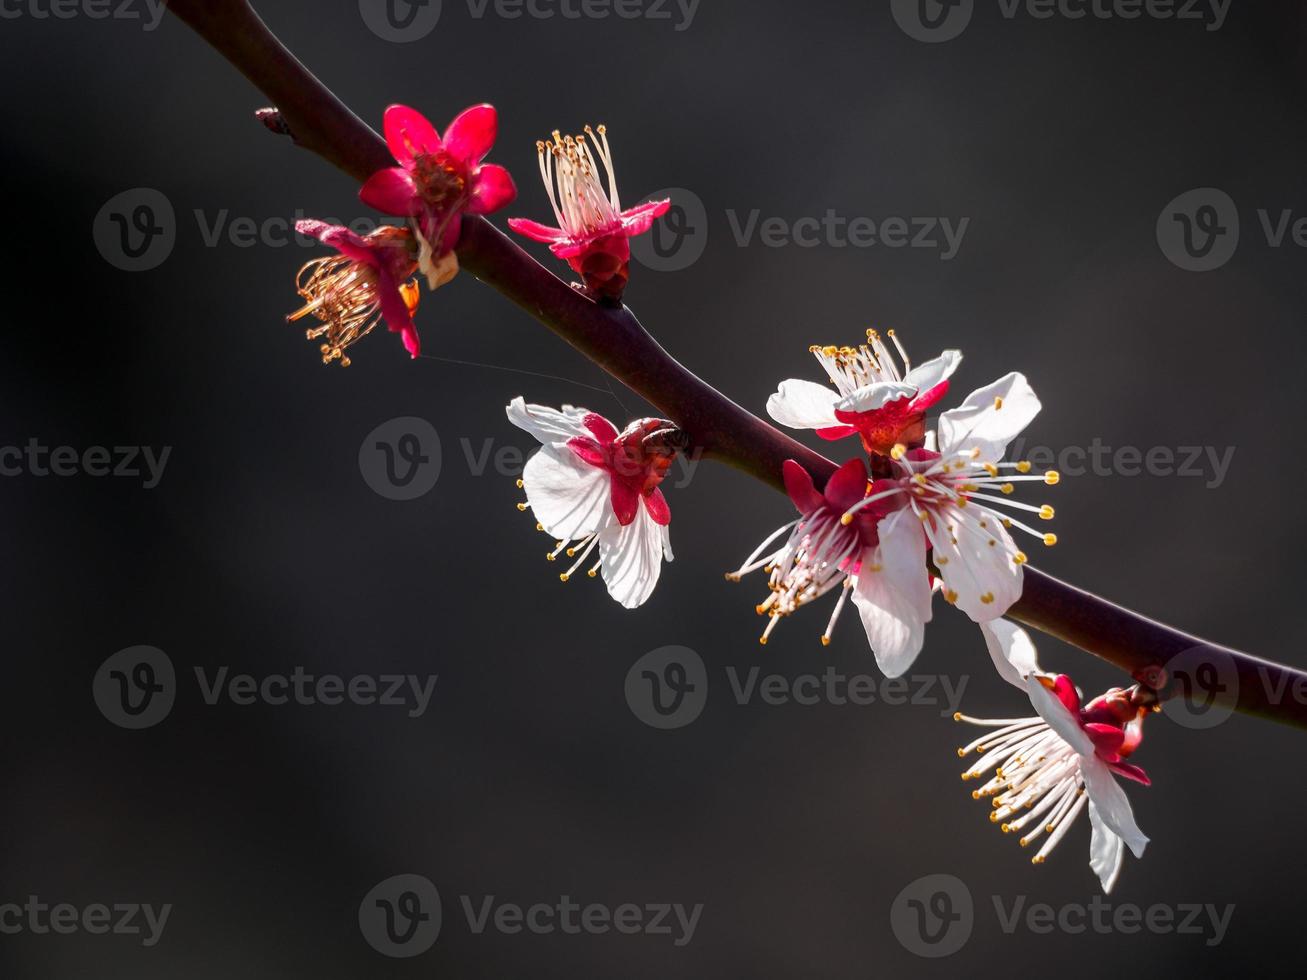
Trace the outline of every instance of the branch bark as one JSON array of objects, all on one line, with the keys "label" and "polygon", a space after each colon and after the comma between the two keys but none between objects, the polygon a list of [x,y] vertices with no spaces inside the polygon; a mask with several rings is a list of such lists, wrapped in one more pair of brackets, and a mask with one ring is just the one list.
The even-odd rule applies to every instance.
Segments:
[{"label": "branch bark", "polygon": [[[834,472],[835,464],[738,406],[680,364],[645,330],[629,309],[611,310],[596,305],[545,268],[483,218],[465,216],[458,253],[461,268],[496,289],[651,404],[690,435],[694,452],[734,466],[782,491],[781,464],[791,458],[808,468],[820,486]],[[1307,673],[1204,641],[1149,619],[1026,566],[1022,599],[1008,612],[1012,618],[1072,644],[1119,667],[1164,699],[1181,693],[1182,682],[1169,668],[1179,656],[1186,665],[1211,661],[1222,683],[1204,692],[1218,705],[1307,729]],[[170,0],[169,10],[191,26],[271,100],[297,144],[315,153],[361,183],[374,172],[393,163],[381,137],[353,113],[276,38],[245,0]]]}]

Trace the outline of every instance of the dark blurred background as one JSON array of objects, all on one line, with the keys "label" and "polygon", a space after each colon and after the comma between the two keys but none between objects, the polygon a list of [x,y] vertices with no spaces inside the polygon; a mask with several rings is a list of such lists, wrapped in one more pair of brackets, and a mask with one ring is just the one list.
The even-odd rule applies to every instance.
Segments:
[{"label": "dark blurred background", "polygon": [[[0,903],[173,905],[163,936],[0,934],[3,975],[23,978],[543,976],[827,977],[1141,973],[1298,973],[1304,733],[1237,716],[1209,729],[1156,717],[1137,757],[1155,784],[1127,790],[1151,845],[1143,861],[1128,859],[1111,907],[1235,906],[1218,943],[1204,912],[1191,929],[1005,930],[994,901],[1076,908],[1097,895],[1083,820],[1043,868],[1000,833],[958,779],[961,732],[936,687],[927,704],[737,704],[728,675],[876,671],[852,609],[828,650],[818,643],[829,603],[782,624],[769,647],[756,645],[763,580],[722,581],[765,533],[790,518],[788,502],[734,471],[707,464],[669,495],[676,560],[645,608],[625,613],[592,581],[561,585],[508,473],[474,464],[485,448],[532,448],[502,414],[509,398],[584,404],[621,422],[648,409],[515,307],[467,276],[422,302],[423,359],[410,363],[393,336],[368,337],[348,370],[323,367],[298,327],[286,326],[296,269],[321,250],[232,224],[306,215],[365,218],[352,181],[253,120],[265,99],[184,25],[134,3],[138,17],[50,16],[43,0],[7,0],[0,28],[7,352],[0,362],[3,447],[172,447],[160,478],[39,475],[12,454],[0,490],[6,535]],[[1199,635],[1306,666],[1299,568],[1304,536],[1300,377],[1307,252],[1262,228],[1304,216],[1303,6],[1236,1],[1217,19],[1064,17],[978,0],[960,35],[936,44],[909,35],[912,4],[703,0],[697,8],[634,6],[638,19],[539,17],[449,0],[431,32],[400,44],[380,36],[377,3],[263,3],[266,21],[359,114],[377,126],[388,102],[414,104],[442,126],[464,105],[491,100],[502,116],[494,158],[517,175],[521,196],[504,215],[547,216],[533,144],[552,129],[607,122],[627,202],[666,187],[689,189],[704,209],[674,214],[703,256],[675,272],[636,267],[626,301],[683,362],[755,412],[783,377],[820,378],[808,344],[854,342],[868,326],[895,327],[918,359],[961,346],[958,396],[1013,368],[1027,372],[1045,404],[1026,446],[1236,449],[1225,474],[1090,473],[1028,498],[1057,504],[1058,549],[1029,549],[1038,566]],[[429,708],[206,702],[194,670],[232,674],[439,675]],[[495,903],[703,904],[691,941],[657,935],[474,932],[464,910]],[[735,224],[827,215],[969,220],[959,249],[741,244]],[[967,683],[962,709],[980,715],[1028,714],[1026,702],[994,676],[976,628],[941,602],[914,675]],[[420,956],[392,960],[372,948],[358,918],[365,895],[397,874],[429,878],[444,901],[440,938]],[[970,940],[950,959],[920,958],[894,932],[895,896],[930,873],[955,875],[975,900]],[[670,731],[646,725],[623,691],[636,660],[668,644],[693,649],[706,665],[707,700],[697,721]],[[162,650],[177,673],[171,713],[143,731],[123,728],[97,706],[93,681],[108,657],[141,644]],[[376,427],[403,416],[426,419],[440,438],[440,479],[412,502],[374,492],[360,469],[360,449]],[[1171,201],[1195,188],[1218,188],[1238,208],[1239,246],[1218,269],[1186,271],[1158,245]],[[97,247],[92,225],[111,198],[153,188],[172,206],[173,249],[151,269],[130,272]],[[1092,693],[1122,679],[1110,666],[1046,640],[1041,653]]]}]

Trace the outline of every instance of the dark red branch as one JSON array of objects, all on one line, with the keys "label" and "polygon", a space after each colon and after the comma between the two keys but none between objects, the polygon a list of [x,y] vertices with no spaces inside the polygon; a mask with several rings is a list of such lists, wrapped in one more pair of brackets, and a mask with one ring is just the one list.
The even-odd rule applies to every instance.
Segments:
[{"label": "dark red branch", "polygon": [[[630,311],[601,308],[554,275],[483,218],[465,217],[458,255],[462,268],[504,295],[653,405],[688,434],[696,451],[745,471],[780,490],[782,461],[797,459],[823,484],[836,465],[735,404],[677,362],[651,337]],[[1212,693],[1240,711],[1307,728],[1307,706],[1294,693],[1307,691],[1307,673],[1201,641],[1027,567],[1023,597],[1010,612],[1011,617],[1107,660],[1165,697],[1178,693],[1176,679],[1166,667],[1180,654],[1188,666],[1208,657],[1237,680]],[[283,46],[244,0],[170,0],[169,9],[195,29],[274,103],[281,121],[299,145],[314,152],[360,182],[392,162],[383,141]]]}]

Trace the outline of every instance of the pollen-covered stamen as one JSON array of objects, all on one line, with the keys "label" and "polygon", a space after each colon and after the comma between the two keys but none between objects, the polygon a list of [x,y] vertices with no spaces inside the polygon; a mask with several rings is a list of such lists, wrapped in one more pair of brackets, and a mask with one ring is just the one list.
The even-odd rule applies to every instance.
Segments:
[{"label": "pollen-covered stamen", "polygon": [[[611,150],[608,143],[605,126],[599,125],[596,130],[586,125],[584,134],[564,137],[557,129],[552,135],[552,141],[537,141],[537,148],[541,175],[560,227],[572,238],[583,238],[614,229],[621,222],[621,211]],[[600,163],[608,182],[606,190],[599,172]],[[591,150],[589,141],[595,142],[596,150]]]},{"label": "pollen-covered stamen", "polygon": [[876,330],[867,330],[867,342],[857,347],[815,346],[810,348],[841,395],[846,396],[870,384],[886,382],[900,382],[911,369],[910,360],[893,330],[887,332],[902,362],[901,366]]},{"label": "pollen-covered stamen", "polygon": [[[324,365],[338,360],[343,367],[351,363],[345,351],[371,332],[382,319],[378,273],[374,268],[343,255],[335,255],[314,259],[304,265],[297,274],[296,289],[306,304],[287,318],[289,322],[295,322],[310,314],[322,324],[305,330],[308,340],[325,340],[320,348]],[[399,286],[401,295],[411,315],[417,308],[420,295],[415,281],[408,281]]]},{"label": "pollen-covered stamen", "polygon": [[977,779],[993,769],[994,775],[971,796],[991,801],[990,821],[999,824],[1004,833],[1021,833],[1019,842],[1023,848],[1047,832],[1048,836],[1032,860],[1041,864],[1066,834],[1087,803],[1078,753],[1039,717],[987,720],[955,714],[956,721],[995,728],[958,751],[961,757],[978,750],[985,754],[961,775],[964,780]]},{"label": "pollen-covered stamen", "polygon": [[[1005,528],[1016,528],[1041,540],[1050,547],[1057,543],[1057,536],[1034,528],[997,509],[1001,507],[1036,514],[1042,520],[1053,520],[1055,509],[1049,504],[1035,505],[1011,499],[1017,482],[1038,480],[1050,486],[1060,483],[1060,474],[1053,470],[1041,475],[1029,475],[1029,463],[1003,463],[980,460],[978,450],[968,450],[944,456],[911,459],[903,453],[892,456],[910,487],[913,504],[926,519],[941,519],[947,527],[959,521],[982,531],[989,531],[988,520],[998,521]],[[1006,468],[1016,469],[1020,475],[1003,476],[1000,471]],[[1018,552],[1014,560],[1018,564],[1025,564],[1025,556]],[[991,489],[999,491],[999,495],[983,492]],[[989,539],[997,544],[992,534]]]}]

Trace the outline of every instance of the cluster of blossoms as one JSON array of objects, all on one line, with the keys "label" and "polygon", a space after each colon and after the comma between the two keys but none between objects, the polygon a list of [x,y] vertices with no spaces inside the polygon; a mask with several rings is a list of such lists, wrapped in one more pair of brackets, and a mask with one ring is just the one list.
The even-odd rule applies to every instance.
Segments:
[{"label": "cluster of blossoms", "polygon": [[307,331],[309,340],[320,340],[323,363],[351,363],[345,351],[384,320],[389,330],[400,334],[406,350],[414,359],[420,354],[420,341],[413,318],[420,294],[414,276],[420,272],[433,291],[451,280],[459,270],[454,250],[460,235],[462,214],[491,214],[514,200],[517,191],[507,170],[498,165],[482,163],[497,138],[497,113],[491,105],[479,105],[465,110],[448,125],[443,138],[425,117],[409,107],[394,104],[385,112],[384,129],[387,144],[398,165],[377,172],[360,188],[360,200],[383,213],[407,219],[404,227],[383,226],[366,237],[317,221],[298,222],[297,229],[336,249],[338,255],[313,260],[301,269],[296,286],[306,305],[288,318],[293,321],[312,314],[321,324]]},{"label": "cluster of blossoms", "polygon": [[[319,221],[299,221],[296,229],[338,250],[336,255],[311,261],[300,270],[296,288],[306,303],[287,319],[293,322],[311,314],[320,324],[306,331],[310,340],[319,341],[323,362],[350,365],[347,349],[383,322],[400,336],[411,358],[420,355],[420,340],[414,321],[419,292],[415,277],[419,272],[433,291],[451,281],[459,270],[456,252],[464,215],[490,215],[516,199],[516,188],[506,168],[483,162],[497,136],[497,113],[491,105],[472,106],[455,118],[442,136],[423,115],[404,105],[391,105],[384,114],[384,135],[397,166],[375,172],[358,192],[362,202],[386,214],[406,219],[403,227],[384,226],[366,237]],[[606,128],[602,125],[574,137],[554,132],[552,141],[537,143],[541,175],[559,227],[551,227],[521,217],[508,221],[522,235],[545,243],[581,277],[584,291],[597,302],[618,306],[629,278],[630,238],[644,232],[671,206],[667,199],[622,210]]]},{"label": "cluster of blossoms", "polygon": [[[812,347],[830,384],[793,379],[783,382],[766,407],[777,423],[834,441],[856,436],[862,452],[839,468],[822,486],[794,459],[783,463],[783,484],[798,515],[769,535],[728,579],[763,570],[770,593],[755,608],[768,621],[760,640],[766,645],[780,621],[833,591],[838,593],[820,640],[826,645],[851,597],[879,668],[890,678],[905,674],[921,651],[936,591],[980,626],[998,673],[1029,696],[1035,716],[990,721],[958,715],[956,719],[990,729],[958,753],[979,753],[963,780],[986,780],[972,795],[992,802],[991,820],[1027,845],[1046,834],[1033,860],[1041,864],[1086,808],[1092,827],[1090,863],[1106,891],[1113,888],[1127,849],[1141,857],[1146,844],[1117,776],[1148,785],[1147,775],[1125,759],[1140,745],[1143,719],[1152,706],[1140,689],[1112,690],[1085,703],[1069,677],[1042,672],[1029,636],[1003,618],[1021,597],[1026,556],[1011,534],[1020,531],[1051,547],[1058,538],[1026,521],[1054,519],[1053,507],[1014,499],[1018,483],[1058,484],[1057,472],[1035,474],[1027,462],[1003,460],[1009,445],[1040,412],[1040,402],[1023,375],[1013,372],[972,393],[929,425],[928,413],[947,397],[962,354],[952,350],[914,368],[893,330],[855,347]],[[359,193],[364,203],[407,222],[362,235],[318,221],[301,222],[298,229],[337,250],[302,267],[296,285],[306,304],[289,319],[313,316],[324,362],[350,363],[346,351],[381,322],[400,335],[411,357],[421,350],[414,319],[421,275],[433,291],[454,277],[463,214],[488,215],[514,200],[516,190],[506,169],[483,162],[496,137],[496,110],[484,104],[464,111],[441,135],[415,110],[393,105],[385,114],[385,136],[398,166],[373,174]],[[567,405],[557,410],[516,399],[507,408],[508,419],[541,442],[518,483],[528,499],[519,504],[556,543],[547,559],[565,559],[564,583],[580,573],[603,578],[610,596],[627,609],[648,601],[671,554],[669,506],[659,486],[689,436],[666,419],[642,418],[620,429],[600,414]],[[538,142],[540,171],[558,226],[511,218],[513,230],[544,243],[582,279],[579,288],[595,302],[618,306],[629,278],[630,241],[669,209],[665,199],[622,210],[606,128]]]}]

